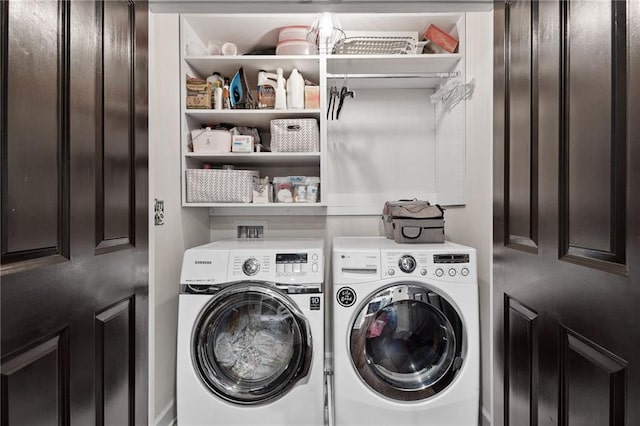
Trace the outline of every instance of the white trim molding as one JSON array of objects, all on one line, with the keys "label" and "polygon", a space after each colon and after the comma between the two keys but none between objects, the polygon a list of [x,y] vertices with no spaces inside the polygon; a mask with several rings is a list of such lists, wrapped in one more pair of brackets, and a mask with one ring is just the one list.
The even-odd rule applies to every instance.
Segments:
[{"label": "white trim molding", "polygon": [[490,412],[484,407],[481,407],[481,414],[480,423],[479,421],[480,426],[490,426],[492,425],[491,416]]},{"label": "white trim molding", "polygon": [[155,419],[154,424],[157,426],[172,426],[176,425],[176,412],[175,399],[171,399],[168,403],[158,415]]}]

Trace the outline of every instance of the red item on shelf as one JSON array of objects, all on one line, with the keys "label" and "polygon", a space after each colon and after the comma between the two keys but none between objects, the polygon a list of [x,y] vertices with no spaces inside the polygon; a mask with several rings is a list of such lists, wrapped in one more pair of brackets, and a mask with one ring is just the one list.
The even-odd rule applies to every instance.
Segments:
[{"label": "red item on shelf", "polygon": [[456,49],[458,44],[458,40],[452,36],[435,25],[431,24],[428,28],[424,35],[424,38],[429,40],[440,47],[446,51],[453,54]]}]

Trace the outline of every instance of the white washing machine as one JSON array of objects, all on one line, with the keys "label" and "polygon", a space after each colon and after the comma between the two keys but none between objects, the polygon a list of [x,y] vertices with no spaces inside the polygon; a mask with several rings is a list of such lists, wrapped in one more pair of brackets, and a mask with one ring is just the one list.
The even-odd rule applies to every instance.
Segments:
[{"label": "white washing machine", "polygon": [[335,421],[336,426],[368,425],[477,426],[479,411],[479,316],[475,249],[447,242],[440,244],[398,244],[384,237],[340,238],[333,239],[334,367],[334,399]]},{"label": "white washing machine", "polygon": [[324,420],[324,319],[323,280],[324,266],[323,243],[322,239],[297,239],[293,240],[230,240],[220,241],[187,250],[184,256],[180,286],[177,361],[177,420],[179,425],[322,425]]}]

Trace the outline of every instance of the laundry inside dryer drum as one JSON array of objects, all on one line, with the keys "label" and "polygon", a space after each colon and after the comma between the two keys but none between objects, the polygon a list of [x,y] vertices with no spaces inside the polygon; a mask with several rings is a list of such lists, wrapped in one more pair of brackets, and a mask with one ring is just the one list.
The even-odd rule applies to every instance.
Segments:
[{"label": "laundry inside dryer drum", "polygon": [[194,356],[201,378],[214,393],[232,402],[247,404],[262,402],[281,395],[291,386],[305,361],[307,346],[305,329],[288,306],[276,298],[269,297],[259,292],[248,291],[237,293],[211,304],[202,316],[194,336]]},{"label": "laundry inside dryer drum", "polygon": [[415,400],[424,399],[434,395],[448,385],[455,376],[455,371],[461,363],[462,325],[459,317],[455,310],[444,298],[421,286],[408,284],[392,286],[378,292],[367,300],[353,324],[350,342],[352,359],[359,376],[375,391],[393,399],[404,400]]}]

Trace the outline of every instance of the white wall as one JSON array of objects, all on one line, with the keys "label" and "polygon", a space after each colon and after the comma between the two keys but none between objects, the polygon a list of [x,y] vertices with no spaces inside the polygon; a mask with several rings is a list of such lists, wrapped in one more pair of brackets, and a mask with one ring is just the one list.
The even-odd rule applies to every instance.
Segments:
[{"label": "white wall", "polygon": [[[171,404],[175,397],[175,341],[179,271],[184,249],[212,240],[235,237],[235,225],[240,222],[267,222],[266,237],[316,236],[325,238],[328,251],[333,236],[381,235],[380,216],[276,216],[254,217],[208,217],[207,209],[180,208],[180,114],[179,85],[183,76],[179,76],[178,16],[174,14],[150,14],[153,21],[150,41],[153,52],[150,65],[150,142],[154,164],[152,191],[155,197],[165,201],[165,225],[155,228],[155,283],[152,288],[155,293],[155,324],[150,325],[155,332],[154,339],[155,371],[151,374],[153,382],[150,397],[155,403],[154,417],[162,424],[174,414]],[[485,408],[485,418],[491,419],[491,347],[490,310],[492,215],[491,167],[492,151],[492,12],[468,13],[466,24],[467,61],[466,78],[476,77],[476,91],[466,107],[466,155],[467,203],[465,207],[449,208],[446,213],[446,233],[448,239],[475,247],[478,251],[479,270],[482,371],[481,404]],[[330,282],[328,265],[326,271]]]},{"label": "white wall", "polygon": [[155,308],[150,329],[153,334],[150,344],[153,360],[150,375],[150,402],[153,406],[149,421],[159,424],[169,424],[175,417],[175,371],[177,316],[179,281],[183,253],[186,248],[209,242],[209,220],[207,209],[185,209],[181,208],[180,167],[180,112],[179,85],[182,80],[179,70],[178,14],[150,15],[150,64],[149,83],[150,89],[149,108],[150,148],[152,161],[151,196],[165,202],[165,225],[152,227],[152,237],[155,242],[151,262],[153,279],[150,291],[155,302]]},{"label": "white wall", "polygon": [[476,86],[473,96],[466,104],[466,175],[467,185],[465,208],[449,208],[445,214],[447,239],[477,248],[478,266],[480,310],[481,352],[481,401],[484,416],[489,422],[492,418],[492,348],[491,309],[492,257],[492,178],[493,62],[493,12],[475,12],[467,14],[467,53],[466,74],[467,80],[476,79]]}]

